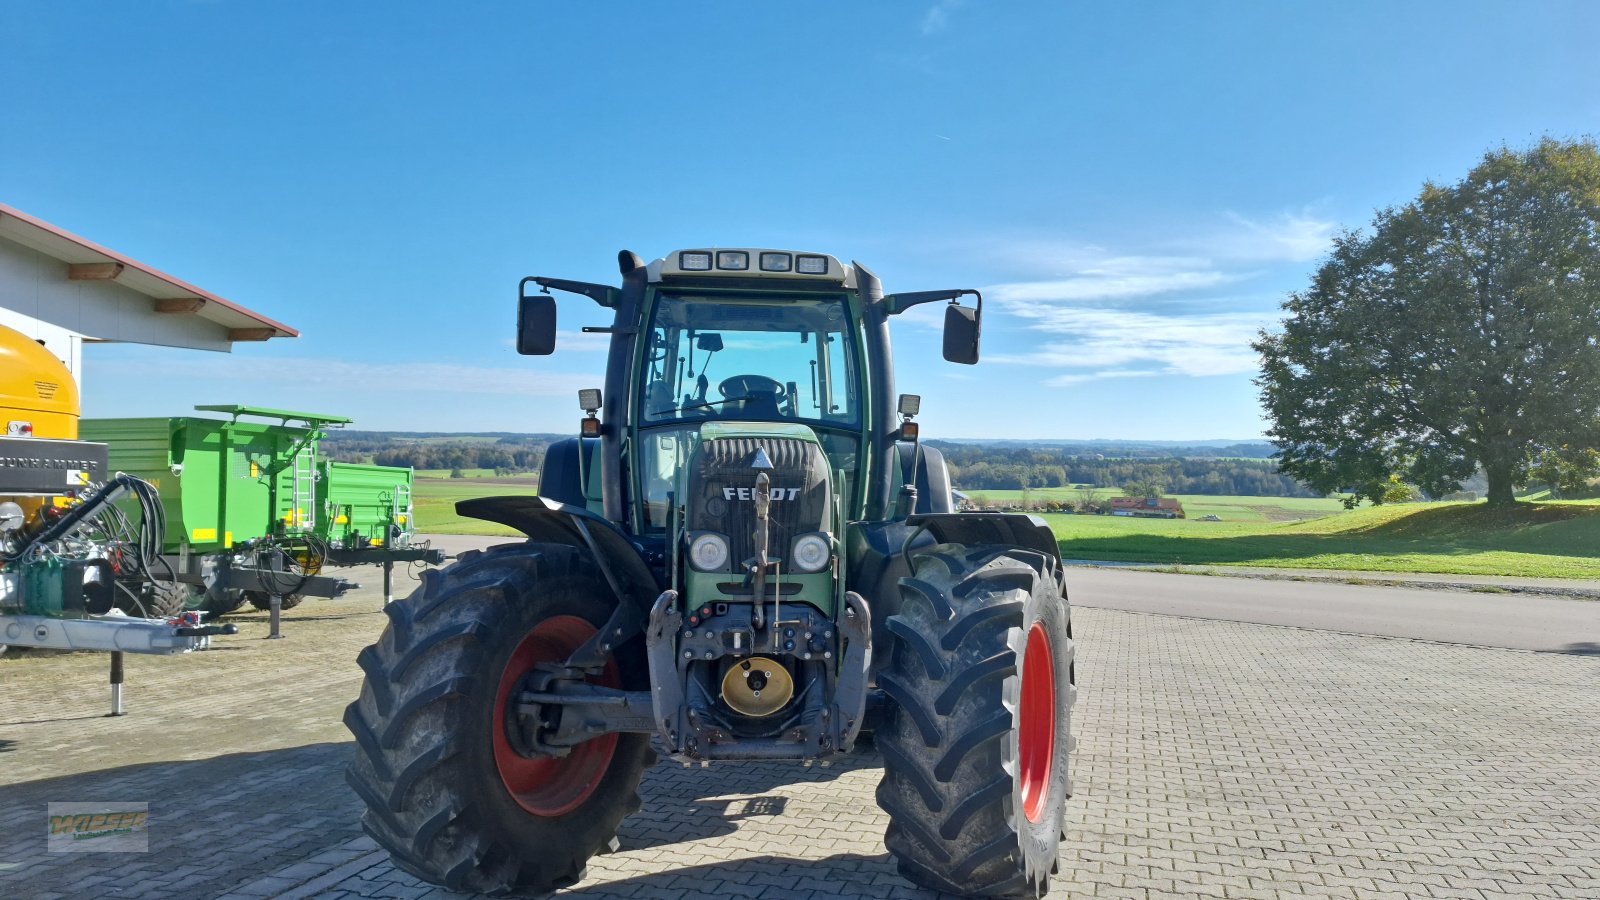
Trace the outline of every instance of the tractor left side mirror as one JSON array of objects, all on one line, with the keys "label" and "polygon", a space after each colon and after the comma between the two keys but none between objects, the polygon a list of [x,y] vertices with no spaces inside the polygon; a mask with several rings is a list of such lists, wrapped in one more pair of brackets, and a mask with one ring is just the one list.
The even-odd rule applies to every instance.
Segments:
[{"label": "tractor left side mirror", "polygon": [[946,306],[945,322],[943,336],[943,356],[949,362],[970,365],[978,363],[981,319],[979,309],[960,306],[953,303]]},{"label": "tractor left side mirror", "polygon": [[519,303],[517,335],[517,351],[523,355],[549,355],[554,352],[556,335],[556,304],[554,298],[545,294],[537,294],[530,296],[522,296]]}]

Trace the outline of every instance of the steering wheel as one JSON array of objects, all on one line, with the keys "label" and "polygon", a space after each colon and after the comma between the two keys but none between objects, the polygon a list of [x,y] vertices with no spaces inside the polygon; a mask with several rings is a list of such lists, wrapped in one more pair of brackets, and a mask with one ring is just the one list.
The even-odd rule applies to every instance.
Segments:
[{"label": "steering wheel", "polygon": [[718,392],[725,398],[732,400],[747,398],[754,394],[771,394],[776,400],[784,395],[785,389],[781,382],[766,376],[751,374],[731,376],[720,382],[717,388]]}]

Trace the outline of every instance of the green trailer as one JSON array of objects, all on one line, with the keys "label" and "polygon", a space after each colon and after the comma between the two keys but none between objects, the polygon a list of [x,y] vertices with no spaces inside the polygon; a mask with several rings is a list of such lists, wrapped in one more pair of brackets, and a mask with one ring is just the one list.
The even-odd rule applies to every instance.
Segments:
[{"label": "green trailer", "polygon": [[172,588],[160,601],[162,614],[180,606],[220,615],[247,601],[266,609],[276,593],[286,609],[305,596],[334,596],[350,585],[319,574],[323,565],[382,564],[386,587],[392,582],[392,563],[406,561],[440,562],[443,555],[412,542],[411,469],[346,463],[321,458],[319,444],[325,429],[350,423],[345,417],[239,405],[196,406],[196,411],[225,414],[226,418],[190,416],[82,420],[81,430],[87,439],[104,442],[110,447],[110,468],[143,477],[158,488],[168,520],[165,551],[175,576]]},{"label": "green trailer", "polygon": [[317,496],[319,518],[325,525],[321,530],[334,548],[358,549],[408,543],[412,533],[412,497],[413,471],[409,468],[363,464],[326,460],[318,464]]}]

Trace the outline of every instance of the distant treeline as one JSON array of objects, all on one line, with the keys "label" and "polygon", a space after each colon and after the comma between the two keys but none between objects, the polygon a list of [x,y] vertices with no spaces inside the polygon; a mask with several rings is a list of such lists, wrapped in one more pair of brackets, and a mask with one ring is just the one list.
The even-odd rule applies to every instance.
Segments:
[{"label": "distant treeline", "polygon": [[[1158,488],[1164,493],[1187,494],[1302,497],[1319,496],[1291,478],[1277,473],[1275,461],[1261,457],[1271,450],[1270,444],[1200,445],[1157,445],[1128,442],[1056,443],[1045,446],[1017,442],[983,443],[928,441],[942,451],[951,469],[952,483],[964,491],[1051,488],[1083,484],[1119,489],[1131,484]],[[478,434],[402,433],[331,430],[321,445],[333,459],[434,470],[487,469],[518,473],[538,471],[550,444],[563,436],[546,434],[482,433]]]},{"label": "distant treeline", "polygon": [[1086,484],[1108,488],[1122,488],[1132,484],[1157,488],[1163,493],[1182,494],[1311,497],[1321,496],[1293,479],[1278,473],[1276,463],[1269,459],[1226,457],[1116,457],[1101,453],[1075,453],[1064,447],[1042,448],[1006,445],[928,442],[942,451],[951,470],[952,483],[963,491],[1034,489]]},{"label": "distant treeline", "polygon": [[336,460],[423,469],[488,469],[516,473],[537,471],[541,467],[547,447],[561,436],[496,433],[474,434],[448,434],[330,431],[321,444],[325,452]]}]

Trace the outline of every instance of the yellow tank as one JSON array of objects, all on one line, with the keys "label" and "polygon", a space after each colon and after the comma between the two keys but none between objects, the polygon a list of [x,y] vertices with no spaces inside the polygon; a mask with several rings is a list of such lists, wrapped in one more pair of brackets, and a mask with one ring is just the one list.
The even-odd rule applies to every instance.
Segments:
[{"label": "yellow tank", "polygon": [[[77,385],[68,368],[44,347],[25,335],[0,325],[0,422],[7,427],[0,434],[11,433],[10,422],[30,423],[32,438],[77,439],[80,409]],[[13,500],[21,506],[25,516],[31,519],[45,500],[38,497],[0,497],[0,501]]]},{"label": "yellow tank", "polygon": [[75,381],[66,366],[44,347],[25,335],[0,325],[0,422],[31,422],[33,438],[76,439],[78,435],[79,397]]}]

